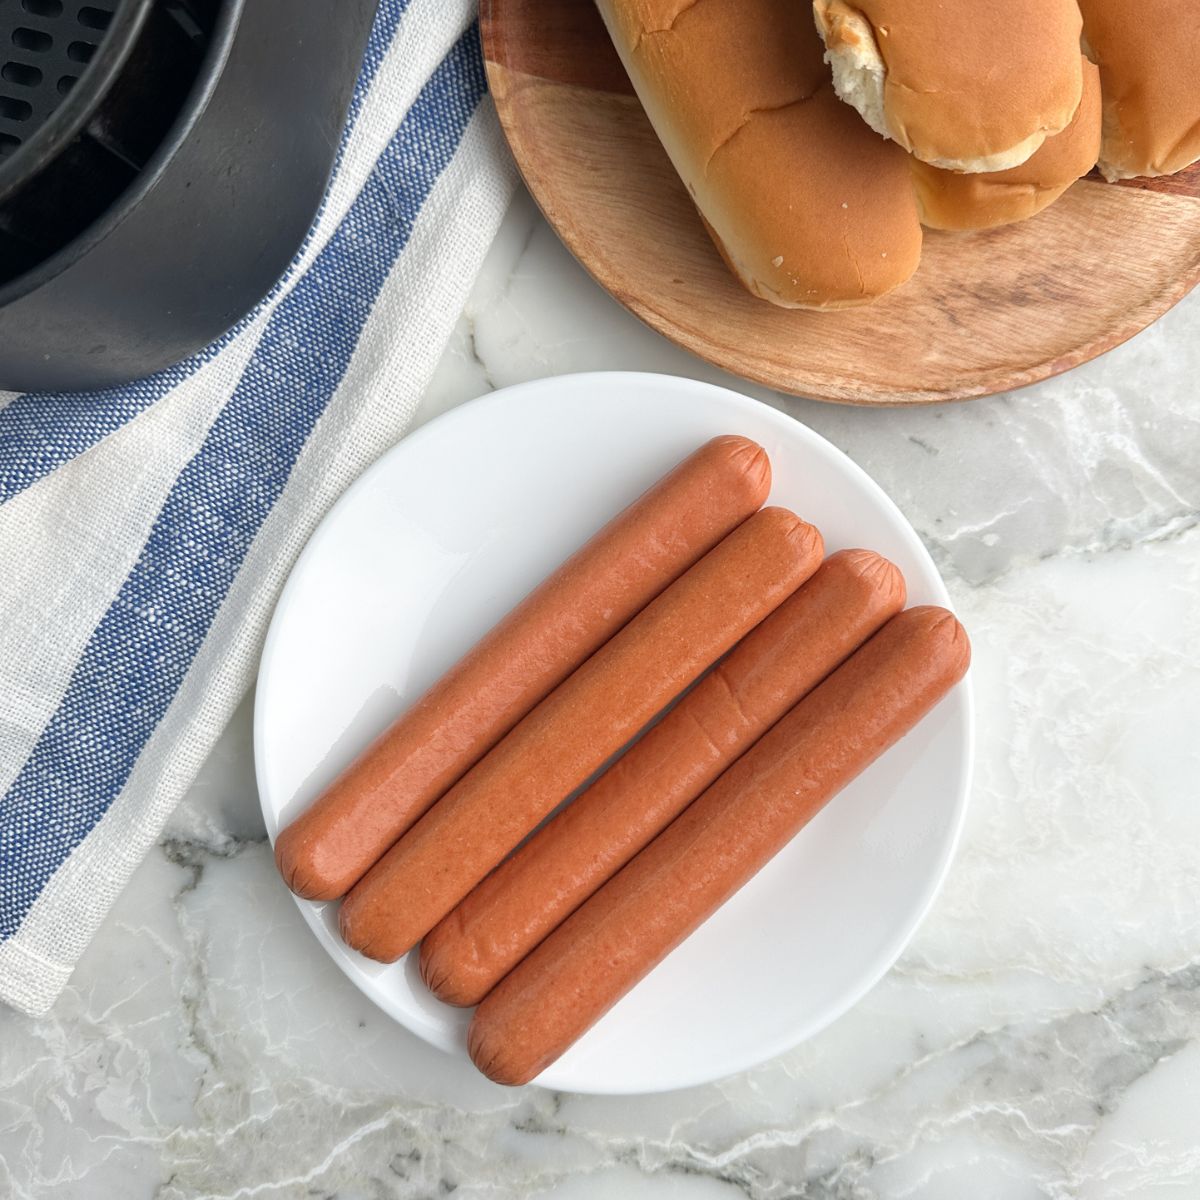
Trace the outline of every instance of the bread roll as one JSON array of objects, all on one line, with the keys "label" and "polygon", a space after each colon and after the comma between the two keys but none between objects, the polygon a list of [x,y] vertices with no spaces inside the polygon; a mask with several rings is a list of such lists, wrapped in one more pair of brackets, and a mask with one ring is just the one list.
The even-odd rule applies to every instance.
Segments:
[{"label": "bread roll", "polygon": [[895,140],[922,161],[960,172],[996,172],[1022,164],[1051,136],[1065,129],[1078,109],[1082,88],[1080,61],[1081,18],[1076,0],[956,0],[946,3],[917,0],[814,0],[814,11],[840,97],[857,109],[869,126]]},{"label": "bread roll", "polygon": [[904,153],[871,132],[835,95],[819,39],[804,4],[789,0],[597,0],[599,8],[647,114],[726,262],[751,293],[784,307],[831,308],[868,302],[907,280],[919,264],[922,235]]},{"label": "bread roll", "polygon": [[1099,70],[1085,59],[1083,63],[1083,96],[1076,116],[1064,131],[1047,139],[1031,158],[1019,166],[997,173],[954,173],[911,158],[910,162],[922,223],[928,227],[946,230],[971,230],[988,228],[1024,220],[1052,204],[1072,183],[1088,173],[1097,162],[1101,140],[1101,96]]},{"label": "bread roll", "polygon": [[1127,0],[1080,0],[1084,21],[1085,44],[1090,57],[1099,64],[1104,102],[1104,130],[1099,167],[1108,180],[1176,173],[1200,158],[1200,0],[1158,0],[1150,7]]}]

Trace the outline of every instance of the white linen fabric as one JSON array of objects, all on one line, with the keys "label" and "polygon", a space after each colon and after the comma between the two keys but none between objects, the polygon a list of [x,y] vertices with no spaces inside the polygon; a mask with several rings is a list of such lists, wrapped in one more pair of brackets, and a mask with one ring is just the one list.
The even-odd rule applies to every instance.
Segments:
[{"label": "white linen fabric", "polygon": [[139,383],[89,395],[0,395],[0,999],[32,1015],[48,1010],[113,901],[161,829],[254,677],[268,617],[291,564],[321,516],[355,476],[404,434],[510,198],[515,178],[485,89],[473,0],[381,0],[329,193],[307,242],[278,286],[235,330],[192,360]]}]

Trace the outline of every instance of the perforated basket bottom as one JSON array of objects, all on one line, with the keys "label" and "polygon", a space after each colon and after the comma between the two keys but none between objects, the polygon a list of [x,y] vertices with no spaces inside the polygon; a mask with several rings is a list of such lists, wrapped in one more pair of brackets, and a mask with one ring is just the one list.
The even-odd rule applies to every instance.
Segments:
[{"label": "perforated basket bottom", "polygon": [[0,159],[13,152],[47,120],[70,91],[102,43],[121,0],[0,0]]},{"label": "perforated basket bottom", "polygon": [[[0,285],[27,272],[73,240],[116,202],[145,168],[185,106],[206,57],[219,12],[232,0],[0,0]],[[74,109],[89,100],[88,112],[67,114],[61,107],[69,95]]]}]

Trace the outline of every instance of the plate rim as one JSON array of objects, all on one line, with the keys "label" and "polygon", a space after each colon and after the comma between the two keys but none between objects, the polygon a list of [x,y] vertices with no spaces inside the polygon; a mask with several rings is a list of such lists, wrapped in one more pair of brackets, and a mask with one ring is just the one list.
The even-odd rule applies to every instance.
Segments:
[{"label": "plate rim", "polygon": [[[339,513],[348,510],[357,495],[420,447],[434,429],[439,436],[483,410],[587,380],[617,386],[664,387],[703,393],[776,426],[785,437],[798,438],[809,450],[830,459],[891,516],[900,536],[927,568],[936,602],[955,612],[947,587],[928,549],[898,505],[872,476],[834,443],[788,414],[727,387],[667,373],[634,371],[594,371],[536,378],[488,392],[437,415],[388,449],[341,494],[319,521],[294,561],[272,611],[256,674],[252,740],[257,798],[272,850],[278,833],[278,819],[266,800],[264,726],[270,688],[262,686],[279,654],[287,614],[298,591],[304,567],[335,533]],[[875,957],[873,970],[865,971],[857,987],[756,1049],[756,1053],[731,1065],[677,1073],[663,1086],[630,1088],[598,1081],[586,1084],[556,1078],[556,1062],[527,1086],[586,1095],[640,1095],[665,1093],[710,1083],[758,1066],[806,1042],[858,1004],[892,968],[927,917],[942,889],[960,845],[970,803],[975,762],[976,730],[973,672],[969,670],[946,699],[958,695],[961,706],[961,765],[954,786],[956,797],[953,819],[934,869],[927,878],[909,919]],[[409,1024],[365,988],[367,981],[351,956],[339,953],[319,915],[322,907],[288,891],[320,947],[365,998],[402,1029],[457,1061],[464,1061],[461,1052]]]}]

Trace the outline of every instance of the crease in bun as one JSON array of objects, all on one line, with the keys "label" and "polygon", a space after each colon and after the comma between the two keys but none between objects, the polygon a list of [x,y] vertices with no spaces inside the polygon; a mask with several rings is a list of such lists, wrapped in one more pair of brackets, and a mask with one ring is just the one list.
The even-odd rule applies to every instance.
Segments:
[{"label": "crease in bun", "polygon": [[614,13],[616,20],[610,31],[614,36],[619,32],[627,50],[637,49],[647,37],[672,31],[677,21],[684,13],[703,0],[631,0]]},{"label": "crease in bun", "polygon": [[767,114],[779,112],[807,102],[813,99],[818,89],[813,88],[797,95],[794,99],[775,104],[746,108],[730,129],[711,150],[703,165],[703,172],[706,177],[715,158],[751,121]]},{"label": "crease in bun", "polygon": [[1082,86],[1079,68],[1080,18],[1076,0],[962,0],[942,5],[896,0],[813,0],[813,11],[838,96],[857,111],[870,127],[933,166],[966,173],[998,172],[1026,162],[1048,137],[1065,130],[1078,108]]}]

